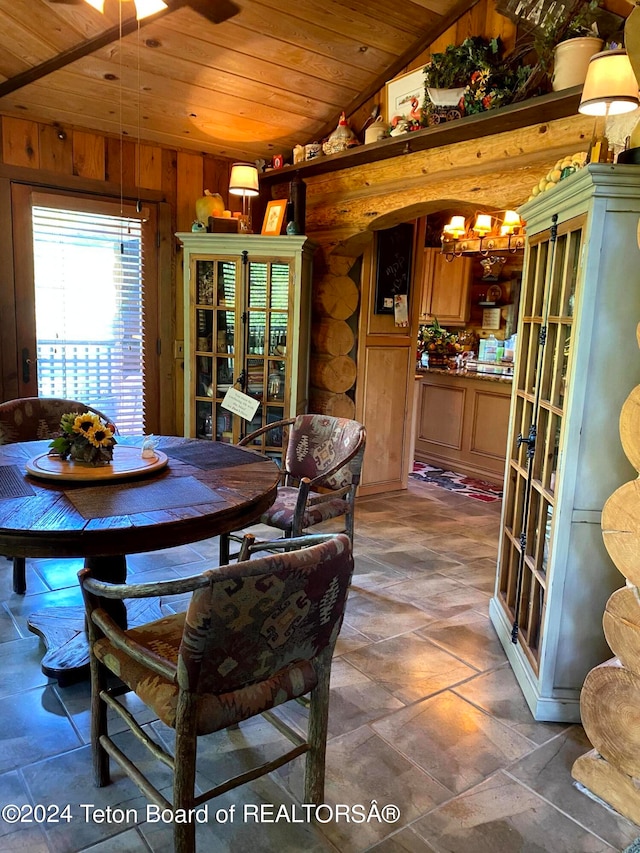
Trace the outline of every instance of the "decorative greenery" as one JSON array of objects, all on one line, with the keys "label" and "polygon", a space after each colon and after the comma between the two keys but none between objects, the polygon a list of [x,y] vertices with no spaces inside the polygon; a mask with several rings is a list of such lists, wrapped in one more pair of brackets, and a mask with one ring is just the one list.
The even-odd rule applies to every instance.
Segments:
[{"label": "decorative greenery", "polygon": [[113,448],[116,444],[113,425],[106,423],[96,414],[89,412],[81,414],[72,412],[62,415],[60,425],[61,435],[52,440],[49,446],[54,454],[65,460],[69,457],[73,460],[94,465],[108,464],[113,458]]},{"label": "decorative greenery", "polygon": [[454,355],[461,351],[462,347],[458,340],[458,334],[452,333],[440,326],[436,317],[431,324],[419,326],[418,338],[420,349],[431,355]]},{"label": "decorative greenery", "polygon": [[[425,86],[429,88],[447,88],[466,87],[458,107],[463,114],[473,114],[511,103],[517,99],[531,72],[531,67],[516,61],[507,61],[502,58],[503,46],[499,38],[487,39],[477,36],[467,38],[459,46],[449,45],[445,51],[433,54],[430,62],[425,68]],[[423,114],[427,119],[434,106],[426,93]]]},{"label": "decorative greenery", "polygon": [[577,7],[560,7],[560,12],[557,7],[552,6],[536,31],[534,38],[534,46],[541,68],[547,73],[551,70],[555,47],[561,42],[572,38],[590,36],[599,37],[596,20],[600,6],[600,0],[591,0],[580,3]]}]

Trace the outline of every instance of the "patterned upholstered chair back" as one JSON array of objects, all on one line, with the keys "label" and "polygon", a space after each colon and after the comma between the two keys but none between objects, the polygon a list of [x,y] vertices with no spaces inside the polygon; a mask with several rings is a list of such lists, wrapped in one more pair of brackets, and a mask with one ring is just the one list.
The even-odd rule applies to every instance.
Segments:
[{"label": "patterned upholstered chair back", "polygon": [[107,417],[97,410],[79,401],[60,398],[31,397],[27,398],[19,398],[0,403],[0,445],[18,442],[52,438],[58,434],[60,427],[60,420],[62,415],[68,412],[76,411],[82,413],[89,411],[98,414],[108,421]]},{"label": "patterned upholstered chair back", "polygon": [[[188,608],[179,654],[178,679],[181,688],[196,693],[227,694],[227,701],[233,703],[232,691],[244,691],[232,713],[236,720],[256,712],[276,686],[287,692],[292,685],[274,683],[274,678],[281,678],[289,669],[296,679],[312,677],[311,663],[328,647],[333,648],[341,626],[353,565],[348,538],[342,534],[314,547],[264,557],[215,569],[203,574],[211,580],[208,585],[194,592]],[[256,709],[243,689],[252,685]]]},{"label": "patterned upholstered chair back", "polygon": [[316,414],[298,415],[291,427],[286,452],[286,470],[297,479],[304,477],[314,480],[322,475],[323,471],[333,468],[342,458],[345,462],[344,466],[324,479],[317,480],[317,484],[332,489],[338,489],[358,482],[362,465],[365,431],[363,425],[354,420]]}]

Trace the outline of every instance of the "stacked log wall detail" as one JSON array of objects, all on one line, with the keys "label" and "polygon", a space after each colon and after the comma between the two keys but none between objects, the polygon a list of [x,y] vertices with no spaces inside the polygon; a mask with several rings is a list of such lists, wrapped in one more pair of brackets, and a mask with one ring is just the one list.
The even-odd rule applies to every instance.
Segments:
[{"label": "stacked log wall detail", "polygon": [[355,336],[354,331],[359,303],[359,290],[354,280],[347,273],[352,261],[342,257],[337,263],[330,263],[324,274],[314,282],[311,345],[309,408],[311,412],[350,418],[355,417],[355,404],[351,392],[355,385],[357,372],[355,358]]},{"label": "stacked log wall detail", "polygon": [[[580,698],[582,724],[594,749],[574,761],[571,776],[598,797],[635,823],[640,824],[640,598],[638,586],[640,582],[640,477],[616,489],[605,504],[602,513],[603,540],[610,556],[627,581],[626,585],[612,594],[606,604],[603,623],[606,640],[616,657],[592,669],[585,679]],[[640,386],[636,386],[625,401],[620,416],[620,435],[625,454],[636,470],[640,472]],[[640,324],[636,332],[640,347]]]}]

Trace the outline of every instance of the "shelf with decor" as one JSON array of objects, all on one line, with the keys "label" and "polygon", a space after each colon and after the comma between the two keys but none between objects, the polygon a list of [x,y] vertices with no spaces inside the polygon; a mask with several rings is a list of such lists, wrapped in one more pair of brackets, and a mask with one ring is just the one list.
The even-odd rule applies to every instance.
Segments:
[{"label": "shelf with decor", "polygon": [[[235,443],[246,434],[263,426],[306,411],[308,396],[310,307],[313,245],[306,237],[292,236],[269,237],[243,234],[178,233],[184,248],[184,293],[185,327],[184,360],[184,431],[186,436]],[[223,407],[224,397],[231,387],[241,391],[259,403],[253,419],[249,422]],[[258,438],[256,448],[275,458],[281,458],[284,437],[281,429],[275,429]]]},{"label": "shelf with decor", "polygon": [[290,182],[297,173],[303,178],[311,177],[420,151],[458,143],[539,124],[544,125],[553,120],[575,116],[580,101],[581,85],[547,94],[438,125],[388,138],[373,143],[357,146],[341,153],[321,156],[289,166],[264,172],[260,176],[260,185],[266,187]]}]

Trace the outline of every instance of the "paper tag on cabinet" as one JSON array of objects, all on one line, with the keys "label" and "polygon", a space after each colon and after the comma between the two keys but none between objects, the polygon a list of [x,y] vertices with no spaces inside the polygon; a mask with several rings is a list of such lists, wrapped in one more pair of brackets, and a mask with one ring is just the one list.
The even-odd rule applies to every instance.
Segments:
[{"label": "paper tag on cabinet", "polygon": [[252,420],[261,402],[231,387],[227,391],[220,405],[226,409],[248,421]]}]

